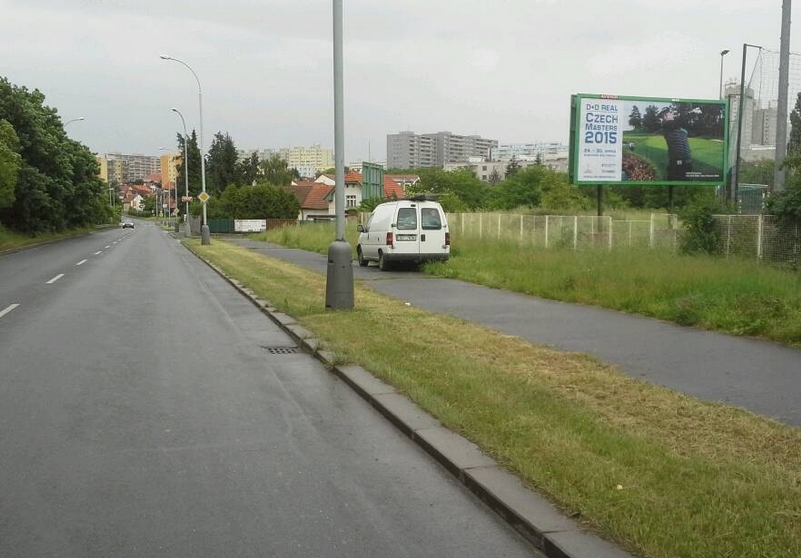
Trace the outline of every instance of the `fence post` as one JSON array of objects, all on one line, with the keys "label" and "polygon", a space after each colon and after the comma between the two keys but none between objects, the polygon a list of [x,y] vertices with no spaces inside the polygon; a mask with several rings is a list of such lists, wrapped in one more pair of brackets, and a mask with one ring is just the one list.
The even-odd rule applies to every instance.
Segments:
[{"label": "fence post", "polygon": [[609,232],[608,235],[609,238],[608,247],[611,250],[613,247],[613,224],[612,217],[610,216],[606,216],[607,226]]},{"label": "fence post", "polygon": [[497,228],[497,236],[500,241],[501,237],[501,220],[502,214],[498,214],[497,217],[498,217]]},{"label": "fence post", "polygon": [[763,235],[763,220],[764,216],[760,213],[758,216],[758,226],[757,249],[757,255],[758,261],[762,259]]},{"label": "fence post", "polygon": [[578,242],[578,216],[574,216],[573,221],[574,219],[574,238],[573,240],[574,250],[577,250]]},{"label": "fence post", "polygon": [[545,248],[547,249],[549,245],[549,220],[550,216],[546,214],[545,219]]},{"label": "fence post", "polygon": [[728,215],[727,224],[727,229],[726,250],[725,254],[727,258],[730,254],[731,242],[732,215]]},{"label": "fence post", "polygon": [[652,213],[650,214],[649,229],[649,248],[652,249],[654,248],[655,239],[654,236],[655,232],[654,227],[654,214]]},{"label": "fence post", "polygon": [[523,242],[524,234],[524,218],[523,214],[520,214],[520,244],[524,243]]}]

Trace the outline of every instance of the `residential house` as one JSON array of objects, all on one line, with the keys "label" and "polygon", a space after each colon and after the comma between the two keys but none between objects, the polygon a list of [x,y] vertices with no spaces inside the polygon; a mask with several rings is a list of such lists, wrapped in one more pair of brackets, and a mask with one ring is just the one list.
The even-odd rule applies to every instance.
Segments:
[{"label": "residential house", "polygon": [[[300,220],[332,220],[336,218],[335,201],[335,176],[323,174],[313,182],[298,180],[292,182],[291,189],[302,206],[298,218]],[[401,199],[406,198],[404,184],[414,184],[420,181],[418,175],[384,175],[384,197],[388,199],[392,198]],[[360,173],[350,172],[345,175],[345,211],[356,208],[362,203],[362,177]]]}]

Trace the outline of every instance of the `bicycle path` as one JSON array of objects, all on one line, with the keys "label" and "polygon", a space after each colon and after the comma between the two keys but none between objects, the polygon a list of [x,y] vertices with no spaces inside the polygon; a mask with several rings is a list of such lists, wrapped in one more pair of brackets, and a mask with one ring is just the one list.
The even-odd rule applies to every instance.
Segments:
[{"label": "bicycle path", "polygon": [[[412,271],[382,272],[376,267],[361,268],[354,263],[354,279],[363,281],[376,291],[400,299],[425,310],[455,316],[540,345],[593,355],[604,362],[614,365],[623,373],[700,399],[733,405],[793,426],[801,426],[801,350],[762,340],[734,336],[674,325],[657,320],[595,307],[553,301],[450,279],[436,278]],[[325,255],[242,238],[226,237],[237,245],[325,274],[328,262]]]}]

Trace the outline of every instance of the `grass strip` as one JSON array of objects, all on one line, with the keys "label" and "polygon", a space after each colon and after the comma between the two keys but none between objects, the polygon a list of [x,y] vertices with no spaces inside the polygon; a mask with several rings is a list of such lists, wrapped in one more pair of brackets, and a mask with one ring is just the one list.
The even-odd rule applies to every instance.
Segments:
[{"label": "grass strip", "polygon": [[740,556],[784,557],[801,555],[801,429],[788,427],[739,409],[703,402],[630,378],[589,356],[551,350],[455,318],[429,313],[380,294],[359,283],[355,289],[355,308],[351,311],[325,311],[325,276],[218,240],[206,247],[191,239],[190,248],[315,333],[340,362],[358,364],[393,385],[456,432],[463,434],[588,528],[636,554],[660,558]]}]

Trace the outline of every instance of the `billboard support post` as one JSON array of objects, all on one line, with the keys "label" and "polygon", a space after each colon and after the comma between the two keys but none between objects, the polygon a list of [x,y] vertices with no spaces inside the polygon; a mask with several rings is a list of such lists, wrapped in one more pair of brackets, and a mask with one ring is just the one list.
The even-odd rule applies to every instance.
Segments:
[{"label": "billboard support post", "polygon": [[597,199],[597,213],[598,217],[603,217],[603,185],[598,183],[596,195]]}]

